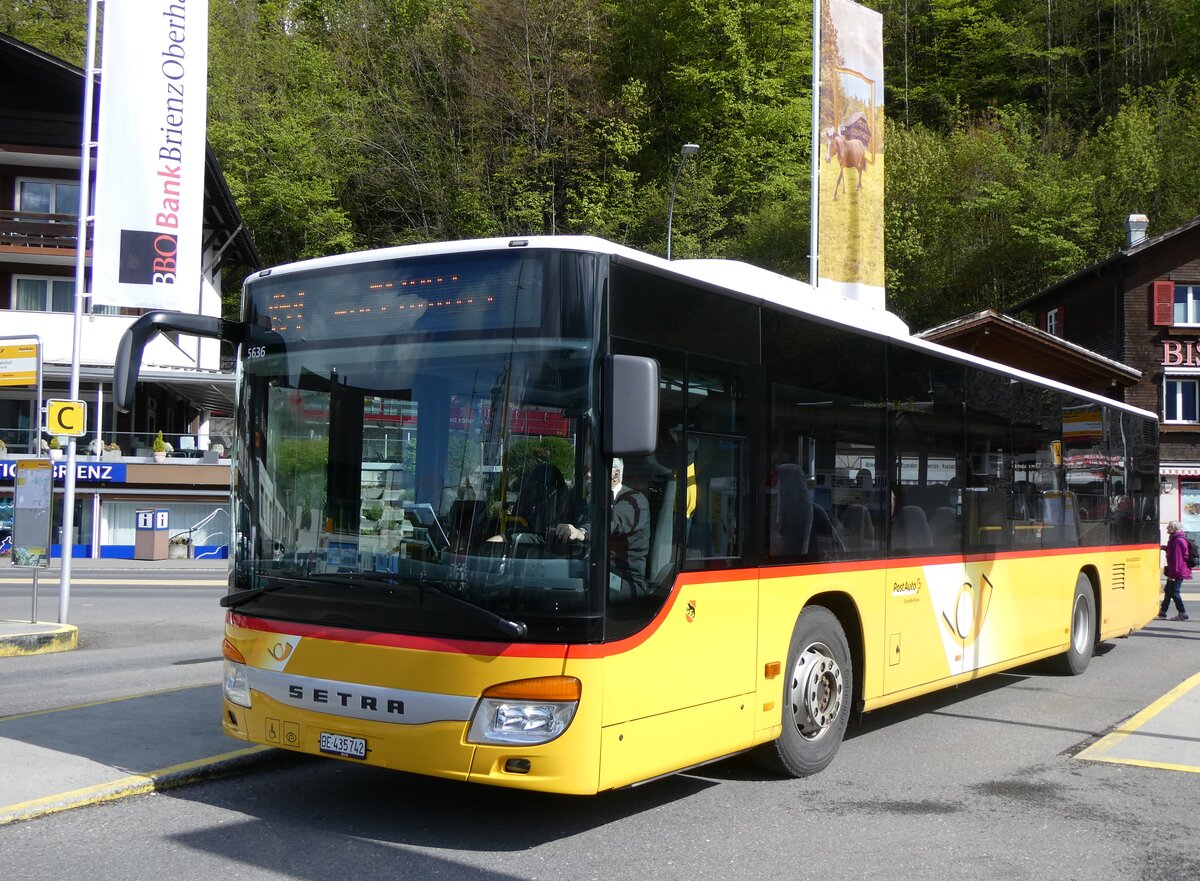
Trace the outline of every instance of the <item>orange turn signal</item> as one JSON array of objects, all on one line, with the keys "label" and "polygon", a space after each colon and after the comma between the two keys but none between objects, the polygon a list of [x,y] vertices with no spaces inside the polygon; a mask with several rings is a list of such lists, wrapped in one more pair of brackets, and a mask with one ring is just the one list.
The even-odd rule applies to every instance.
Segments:
[{"label": "orange turn signal", "polygon": [[580,700],[581,684],[577,678],[566,676],[548,676],[511,681],[493,686],[483,691],[483,697],[494,699],[567,702]]},{"label": "orange turn signal", "polygon": [[230,661],[243,664],[247,663],[242,653],[226,637],[222,644],[222,653],[224,658]]},{"label": "orange turn signal", "polygon": [[781,668],[781,663],[777,661],[775,662],[768,662],[764,668],[764,677],[767,679],[771,679],[775,678],[780,674]]}]

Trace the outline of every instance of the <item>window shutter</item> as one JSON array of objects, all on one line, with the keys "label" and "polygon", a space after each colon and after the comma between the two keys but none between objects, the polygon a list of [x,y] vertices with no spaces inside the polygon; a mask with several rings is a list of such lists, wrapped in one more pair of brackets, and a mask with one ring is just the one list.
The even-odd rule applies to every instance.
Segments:
[{"label": "window shutter", "polygon": [[1152,285],[1153,323],[1157,326],[1169,326],[1173,324],[1174,304],[1174,283],[1170,281],[1154,281]]},{"label": "window shutter", "polygon": [[1048,326],[1047,324],[1048,312],[1043,311],[1037,313],[1037,328],[1046,332]]},{"label": "window shutter", "polygon": [[1065,305],[1060,304],[1057,309],[1057,322],[1056,335],[1061,338],[1065,338]]}]

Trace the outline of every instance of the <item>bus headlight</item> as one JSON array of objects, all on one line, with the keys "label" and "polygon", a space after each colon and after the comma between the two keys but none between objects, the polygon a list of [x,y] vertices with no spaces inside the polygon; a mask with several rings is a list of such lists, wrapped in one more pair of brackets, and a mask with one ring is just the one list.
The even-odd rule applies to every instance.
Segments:
[{"label": "bus headlight", "polygon": [[225,639],[222,646],[224,661],[224,669],[223,690],[225,698],[231,702],[246,708],[251,708],[250,690],[248,685],[247,672],[244,656],[229,640]]},{"label": "bus headlight", "polygon": [[552,676],[511,682],[489,688],[483,693],[474,713],[467,738],[468,742],[484,744],[509,744],[528,745],[545,743],[561,735],[571,723],[577,709],[581,691],[580,681],[572,677]]},{"label": "bus headlight", "polygon": [[224,695],[227,700],[240,706],[247,708],[251,707],[250,693],[246,673],[246,666],[226,660],[224,664]]}]

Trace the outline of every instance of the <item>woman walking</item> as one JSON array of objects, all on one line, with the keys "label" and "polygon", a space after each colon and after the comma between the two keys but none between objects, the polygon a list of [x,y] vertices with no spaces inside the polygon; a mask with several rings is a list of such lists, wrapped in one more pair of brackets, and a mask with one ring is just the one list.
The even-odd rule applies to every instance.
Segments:
[{"label": "woman walking", "polygon": [[1166,581],[1163,598],[1157,618],[1164,620],[1171,601],[1173,600],[1178,613],[1169,620],[1184,621],[1188,619],[1180,592],[1183,579],[1191,579],[1192,571],[1188,566],[1188,542],[1180,521],[1172,520],[1167,525],[1168,543],[1164,547],[1166,554],[1166,565],[1165,569]]}]

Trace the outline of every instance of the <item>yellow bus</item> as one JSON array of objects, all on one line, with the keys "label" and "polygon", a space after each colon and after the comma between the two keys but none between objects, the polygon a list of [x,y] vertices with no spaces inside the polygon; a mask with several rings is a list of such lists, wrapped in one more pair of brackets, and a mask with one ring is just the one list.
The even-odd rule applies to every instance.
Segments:
[{"label": "yellow bus", "polygon": [[1070,675],[1084,672],[1097,641],[1127,635],[1154,617],[1159,589],[1157,425],[1153,414],[914,338],[898,318],[741,263],[663,260],[591,237],[534,237],[419,245],[324,258],[262,271],[246,279],[240,323],[153,312],[130,328],[117,369],[117,405],[129,406],[143,344],[159,330],[220,337],[238,345],[238,404],[233,496],[235,531],[227,608],[222,726],[232,738],[345,761],[500,786],[583,794],[629,786],[748,750],[778,774],[812,775],[834,759],[850,716],[1043,658]]}]

